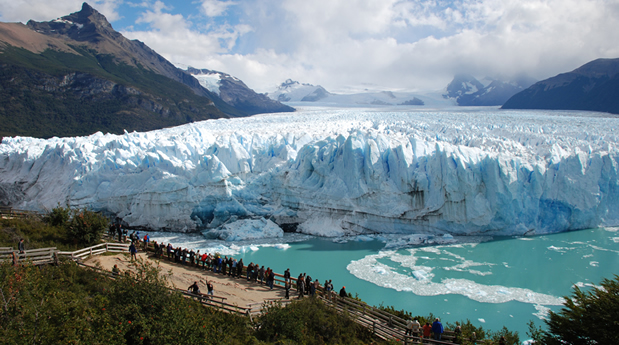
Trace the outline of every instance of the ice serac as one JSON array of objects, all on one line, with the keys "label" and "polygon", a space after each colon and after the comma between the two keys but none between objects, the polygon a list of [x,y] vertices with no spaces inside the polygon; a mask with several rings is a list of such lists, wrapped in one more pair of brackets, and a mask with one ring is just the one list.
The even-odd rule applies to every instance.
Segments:
[{"label": "ice serac", "polygon": [[492,110],[449,112],[426,111],[408,112],[378,112],[374,110],[350,109],[310,111],[227,120],[211,120],[152,132],[115,135],[97,133],[89,137],[38,139],[20,137],[3,139],[0,149],[0,202],[14,207],[38,210],[51,209],[59,203],[104,211],[122,218],[129,226],[186,231],[214,229],[231,237],[230,223],[242,228],[256,225],[237,221],[263,219],[276,223],[280,228],[315,234],[338,236],[351,233],[378,233],[476,235],[483,234],[506,235],[539,234],[605,226],[619,225],[618,135],[613,130],[619,127],[619,118],[583,112],[544,112]]}]

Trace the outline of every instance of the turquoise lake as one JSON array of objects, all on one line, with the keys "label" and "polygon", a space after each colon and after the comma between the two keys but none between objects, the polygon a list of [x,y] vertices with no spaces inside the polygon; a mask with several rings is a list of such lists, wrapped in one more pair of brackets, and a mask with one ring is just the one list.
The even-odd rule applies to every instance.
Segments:
[{"label": "turquoise lake", "polygon": [[600,228],[548,235],[519,238],[499,238],[477,243],[461,243],[385,250],[385,242],[378,239],[370,240],[365,236],[347,240],[288,235],[281,239],[271,239],[242,243],[206,240],[199,234],[163,233],[150,232],[151,239],[202,251],[217,252],[243,259],[245,264],[252,262],[269,267],[280,273],[289,267],[294,278],[303,271],[322,283],[327,279],[332,279],[336,290],[345,285],[347,290],[372,305],[391,306],[425,316],[431,313],[448,323],[468,319],[474,324],[495,331],[505,326],[514,331],[518,331],[522,340],[526,339],[527,323],[531,320],[541,326],[548,310],[559,311],[563,297],[572,293],[574,284],[586,289],[597,284],[604,278],[610,278],[619,273],[619,228]]}]

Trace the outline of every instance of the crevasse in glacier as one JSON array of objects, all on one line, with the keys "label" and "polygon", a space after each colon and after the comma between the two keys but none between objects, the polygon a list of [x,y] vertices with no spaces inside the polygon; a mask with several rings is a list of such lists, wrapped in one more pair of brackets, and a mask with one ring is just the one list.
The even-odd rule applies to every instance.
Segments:
[{"label": "crevasse in glacier", "polygon": [[243,219],[268,219],[283,227],[289,226],[310,234],[337,235],[362,232],[514,235],[547,233],[619,224],[618,137],[619,120],[609,115],[579,112],[508,111],[485,108],[465,111],[381,111],[374,109],[306,110],[298,113],[262,115],[249,118],[211,120],[152,132],[115,135],[97,133],[88,137],[40,139],[26,138],[5,138],[0,146],[0,202],[19,208],[38,210],[51,209],[59,203],[101,210],[119,217],[129,226],[186,231],[215,229]]}]

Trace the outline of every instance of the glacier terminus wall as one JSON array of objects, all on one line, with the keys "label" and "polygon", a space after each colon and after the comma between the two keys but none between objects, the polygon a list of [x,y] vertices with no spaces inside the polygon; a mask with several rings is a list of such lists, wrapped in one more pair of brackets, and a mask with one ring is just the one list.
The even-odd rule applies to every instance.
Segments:
[{"label": "glacier terminus wall", "polygon": [[604,113],[501,110],[494,108],[401,111],[394,109],[365,109],[307,109],[296,113],[260,115],[248,118],[211,120],[152,132],[117,135],[97,133],[87,137],[39,139],[19,137],[3,139],[0,149],[0,203],[17,208],[44,211],[59,205],[90,208],[121,218],[126,225],[162,230],[191,231],[218,229],[236,221],[265,218],[281,227],[318,235],[358,233],[421,233],[463,235],[516,235],[549,233],[619,224],[619,191],[618,164],[619,118]]}]

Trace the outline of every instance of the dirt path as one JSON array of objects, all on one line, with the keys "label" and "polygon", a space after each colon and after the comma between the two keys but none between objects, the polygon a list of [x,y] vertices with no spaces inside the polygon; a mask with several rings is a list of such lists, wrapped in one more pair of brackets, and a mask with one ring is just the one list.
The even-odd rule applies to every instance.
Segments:
[{"label": "dirt path", "polygon": [[[139,258],[150,261],[161,268],[162,273],[173,273],[167,279],[173,287],[186,290],[194,281],[198,282],[201,292],[205,293],[207,290],[206,284],[208,280],[214,285],[214,293],[216,296],[225,297],[227,303],[246,308],[247,304],[261,302],[267,299],[283,298],[285,294],[284,290],[276,287],[272,291],[267,287],[258,283],[249,283],[245,278],[233,278],[194,267],[178,265],[165,260],[156,260],[151,254],[148,258],[144,252],[138,254]],[[89,258],[84,263],[91,265],[99,263],[103,269],[110,271],[116,263],[121,271],[129,269],[130,258],[128,254],[118,254],[116,255],[100,255]]]}]

